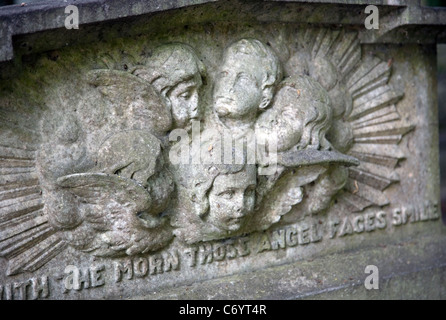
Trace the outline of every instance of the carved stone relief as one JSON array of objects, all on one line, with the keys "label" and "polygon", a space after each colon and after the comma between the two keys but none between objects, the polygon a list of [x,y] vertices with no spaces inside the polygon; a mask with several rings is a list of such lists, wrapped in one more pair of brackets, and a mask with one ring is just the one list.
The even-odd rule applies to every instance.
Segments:
[{"label": "carved stone relief", "polygon": [[[137,59],[113,53],[102,57],[96,68],[80,71],[79,90],[84,93],[76,100],[46,101],[38,116],[41,125],[30,143],[26,134],[12,134],[0,148],[1,165],[0,204],[0,255],[9,261],[8,275],[37,270],[68,247],[97,257],[114,258],[155,252],[176,241],[191,244],[230,238],[265,230],[276,224],[299,221],[305,217],[330,215],[334,201],[341,203],[352,212],[360,212],[372,206],[380,207],[389,204],[385,189],[400,178],[390,173],[404,156],[397,148],[402,137],[414,127],[401,119],[396,104],[404,96],[389,85],[392,65],[378,58],[363,55],[356,33],[322,28],[301,28],[290,41],[277,46],[255,38],[234,39],[220,52],[221,58],[217,66],[206,65],[197,49],[186,43],[164,43]],[[250,140],[268,156],[250,158]],[[231,140],[229,152],[222,147],[226,138]],[[184,150],[188,151],[181,161],[172,161]],[[171,137],[173,133],[183,134],[181,141]],[[277,137],[274,149],[270,140]],[[60,107],[69,104],[74,108]]]}]

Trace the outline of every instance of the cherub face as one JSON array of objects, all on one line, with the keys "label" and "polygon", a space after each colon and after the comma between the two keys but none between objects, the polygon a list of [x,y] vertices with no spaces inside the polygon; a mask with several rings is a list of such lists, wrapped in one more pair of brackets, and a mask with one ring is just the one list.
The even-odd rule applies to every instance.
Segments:
[{"label": "cherub face", "polygon": [[219,117],[224,118],[239,119],[248,116],[255,115],[262,101],[263,93],[262,87],[263,77],[262,67],[256,59],[243,54],[228,54],[225,59],[217,79],[214,94],[214,107]]},{"label": "cherub face", "polygon": [[183,128],[188,126],[192,120],[199,119],[199,90],[202,85],[201,77],[197,69],[197,73],[190,79],[179,83],[168,93],[167,97],[171,103],[173,120],[176,127]]},{"label": "cherub face", "polygon": [[295,100],[291,99],[294,98],[296,89],[290,87],[286,87],[278,92],[275,102],[274,107],[261,114],[256,124],[256,135],[261,138],[266,140],[275,133],[277,136],[277,151],[284,151],[298,144],[302,136],[303,128],[305,124],[306,111],[304,106],[301,104],[296,104]]},{"label": "cherub face", "polygon": [[238,231],[244,224],[248,216],[253,212],[255,203],[256,173],[255,166],[248,166],[246,170],[233,174],[221,175],[216,178],[209,195],[209,213],[208,222],[222,230],[229,231]]}]

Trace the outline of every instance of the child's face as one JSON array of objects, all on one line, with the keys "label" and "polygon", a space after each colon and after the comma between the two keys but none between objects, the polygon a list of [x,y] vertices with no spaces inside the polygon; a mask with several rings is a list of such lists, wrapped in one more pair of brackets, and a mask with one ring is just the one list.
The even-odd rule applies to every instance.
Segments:
[{"label": "child's face", "polygon": [[262,101],[263,93],[262,87],[263,77],[262,67],[259,63],[258,59],[245,54],[233,54],[231,51],[225,58],[224,62],[217,77],[214,94],[214,108],[218,115],[222,118],[239,119],[251,116],[256,115]]},{"label": "child's face", "polygon": [[190,125],[191,120],[199,119],[199,91],[202,86],[201,76],[197,68],[195,74],[188,80],[179,83],[169,92],[168,97],[171,103],[173,123],[174,122],[176,128],[184,128]]},{"label": "child's face", "polygon": [[212,188],[209,194],[209,200],[210,208],[208,222],[225,231],[238,231],[244,224],[249,214],[253,212],[255,204],[256,172],[255,166],[248,166],[246,170],[234,174],[222,175],[218,176],[215,180]]}]

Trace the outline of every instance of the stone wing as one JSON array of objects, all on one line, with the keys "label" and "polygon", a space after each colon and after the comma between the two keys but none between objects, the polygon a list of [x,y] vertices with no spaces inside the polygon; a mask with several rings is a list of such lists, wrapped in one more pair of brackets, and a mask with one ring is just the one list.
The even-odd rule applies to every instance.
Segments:
[{"label": "stone wing", "polygon": [[59,186],[70,191],[72,193],[81,198],[84,202],[92,204],[104,204],[112,199],[123,205],[127,204],[131,202],[136,207],[150,207],[151,201],[150,195],[145,188],[144,188],[135,181],[120,177],[121,176],[102,173],[81,173],[64,176],[58,179],[57,182]]},{"label": "stone wing", "polygon": [[88,72],[86,78],[87,82],[94,86],[106,97],[110,100],[112,106],[118,110],[125,111],[121,120],[126,122],[126,129],[143,130],[150,130],[156,134],[162,134],[168,131],[172,125],[172,119],[170,107],[149,83],[130,73],[123,71],[104,69],[99,69]]},{"label": "stone wing", "polygon": [[278,222],[283,216],[291,211],[294,206],[302,202],[304,195],[302,187],[316,180],[321,174],[327,170],[326,167],[319,165],[310,165],[294,169],[288,169],[280,175],[277,181],[265,181],[261,189],[259,210],[254,216],[248,228],[256,230],[266,230],[273,224]]}]

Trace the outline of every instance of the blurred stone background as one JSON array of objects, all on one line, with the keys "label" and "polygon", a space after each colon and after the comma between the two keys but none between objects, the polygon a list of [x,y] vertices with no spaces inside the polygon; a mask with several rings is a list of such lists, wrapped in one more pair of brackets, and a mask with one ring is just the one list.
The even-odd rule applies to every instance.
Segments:
[{"label": "blurred stone background", "polygon": [[[438,87],[438,110],[439,114],[440,152],[440,162],[441,196],[441,202],[443,222],[446,226],[446,44],[439,44],[437,47],[437,53]],[[446,6],[446,0],[422,0],[422,5],[433,6]]]},{"label": "blurred stone background", "polygon": [[437,45],[437,49],[438,57],[437,55],[438,77],[438,95],[439,119],[440,141],[440,161],[441,183],[441,195],[442,209],[443,223],[446,224],[446,43],[441,45]]},{"label": "blurred stone background", "polygon": [[[441,44],[437,46],[438,58],[437,57],[438,72],[438,99],[440,143],[440,155],[441,187],[441,202],[443,222],[446,225],[446,44]],[[27,3],[43,1],[50,1],[48,0],[0,0],[0,6],[15,4]],[[422,5],[435,7],[446,6],[446,0],[421,0]],[[62,0],[52,0],[55,1],[64,1]]]}]

